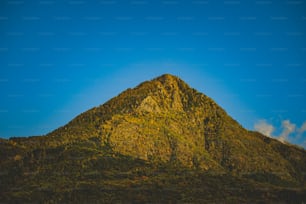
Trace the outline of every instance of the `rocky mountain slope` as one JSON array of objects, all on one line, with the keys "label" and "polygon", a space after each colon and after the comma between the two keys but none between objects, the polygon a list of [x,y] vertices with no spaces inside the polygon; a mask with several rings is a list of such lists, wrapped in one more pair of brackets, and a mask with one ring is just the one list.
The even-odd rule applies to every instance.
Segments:
[{"label": "rocky mountain slope", "polygon": [[[306,150],[289,144],[285,144],[256,132],[248,131],[235,121],[209,97],[191,88],[182,80],[174,76],[166,74],[150,81],[145,82],[132,89],[128,89],[104,104],[82,113],[66,125],[44,136],[23,138],[14,138],[0,141],[0,178],[1,196],[4,200],[13,201],[27,199],[31,201],[42,198],[44,202],[49,194],[55,203],[61,200],[70,201],[76,198],[81,202],[87,194],[101,202],[126,200],[123,201],[155,202],[172,201],[190,202],[207,201],[217,202],[221,200],[245,202],[254,201],[285,201],[293,196],[298,202],[305,201],[306,173]],[[250,192],[257,192],[257,196],[249,196]],[[120,192],[119,195],[113,194],[114,190]],[[183,197],[185,187],[189,189]],[[103,200],[100,195],[107,196]],[[216,189],[223,190],[217,193]]]}]

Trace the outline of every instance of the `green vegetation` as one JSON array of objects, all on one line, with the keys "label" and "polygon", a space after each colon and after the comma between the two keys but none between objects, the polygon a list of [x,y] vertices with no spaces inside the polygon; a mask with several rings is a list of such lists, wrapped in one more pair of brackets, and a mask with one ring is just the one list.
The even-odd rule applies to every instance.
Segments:
[{"label": "green vegetation", "polygon": [[167,202],[205,203],[209,202],[226,203],[274,202],[299,203],[306,201],[306,151],[296,146],[285,144],[256,132],[247,131],[229,116],[213,100],[191,88],[181,80],[171,75],[164,75],[151,81],[145,82],[133,89],[129,89],[102,105],[81,114],[66,125],[44,136],[22,138],[0,139],[0,200],[4,202],[82,202],[112,203],[129,202],[137,203],[150,202],[156,203]]}]

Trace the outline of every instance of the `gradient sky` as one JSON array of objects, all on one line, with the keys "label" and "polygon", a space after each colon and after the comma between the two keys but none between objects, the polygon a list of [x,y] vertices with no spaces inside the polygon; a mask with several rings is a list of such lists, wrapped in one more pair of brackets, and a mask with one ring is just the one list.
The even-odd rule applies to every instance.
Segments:
[{"label": "gradient sky", "polygon": [[0,137],[41,135],[65,124],[79,114],[94,106],[98,106],[127,88],[135,86],[145,80],[149,80],[164,73],[168,73],[179,76],[191,86],[211,97],[226,110],[229,114],[246,128],[263,132],[267,135],[291,142],[306,147],[306,37],[306,2],[297,0],[292,1],[274,0],[223,1],[181,0],[101,0],[93,1],[57,0],[0,0]]}]

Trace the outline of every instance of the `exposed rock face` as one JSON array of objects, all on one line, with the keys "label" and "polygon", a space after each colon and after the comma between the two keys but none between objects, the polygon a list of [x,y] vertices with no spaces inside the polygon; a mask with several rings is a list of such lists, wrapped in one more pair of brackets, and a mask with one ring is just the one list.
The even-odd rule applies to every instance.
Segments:
[{"label": "exposed rock face", "polygon": [[152,96],[149,96],[147,97],[143,100],[138,108],[139,111],[142,111],[152,113],[160,113],[161,111],[161,109],[160,109],[158,104]]}]

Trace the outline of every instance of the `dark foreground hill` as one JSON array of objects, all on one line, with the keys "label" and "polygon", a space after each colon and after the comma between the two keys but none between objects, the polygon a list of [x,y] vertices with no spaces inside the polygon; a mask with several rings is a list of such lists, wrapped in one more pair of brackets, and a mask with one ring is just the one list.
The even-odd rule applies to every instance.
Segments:
[{"label": "dark foreground hill", "polygon": [[0,139],[0,202],[43,202],[122,203],[165,202],[214,203],[247,203],[266,202],[299,203],[306,202],[306,150],[289,144],[285,144],[256,132],[248,131],[242,127],[211,99],[191,88],[179,78],[169,75],[164,75],[155,79],[143,83],[133,89],[129,89],[102,105],[81,114],[66,125],[44,136],[23,138],[12,138],[8,140]]}]

